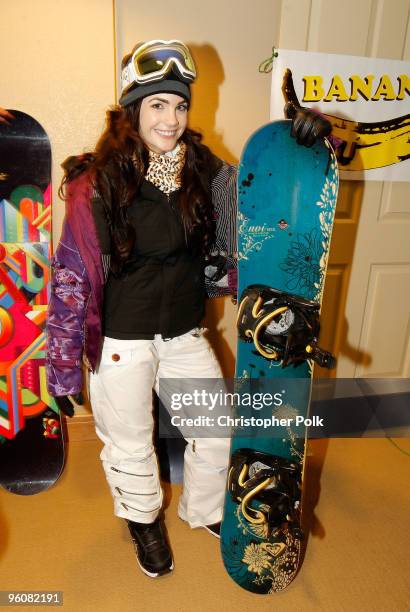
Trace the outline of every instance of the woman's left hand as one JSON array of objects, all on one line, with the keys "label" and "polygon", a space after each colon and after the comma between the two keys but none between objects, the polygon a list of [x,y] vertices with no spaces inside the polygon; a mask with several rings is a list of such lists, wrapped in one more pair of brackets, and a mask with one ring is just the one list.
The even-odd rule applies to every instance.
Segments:
[{"label": "woman's left hand", "polygon": [[62,396],[56,396],[55,400],[60,411],[64,413],[66,416],[73,417],[75,408],[84,404],[84,399],[81,391],[78,394]]},{"label": "woman's left hand", "polygon": [[296,138],[297,143],[310,148],[318,139],[326,137],[331,133],[332,127],[330,122],[321,115],[316,112],[304,107],[297,107],[291,102],[286,105],[284,110],[286,118],[292,119],[292,125],[291,136]]}]

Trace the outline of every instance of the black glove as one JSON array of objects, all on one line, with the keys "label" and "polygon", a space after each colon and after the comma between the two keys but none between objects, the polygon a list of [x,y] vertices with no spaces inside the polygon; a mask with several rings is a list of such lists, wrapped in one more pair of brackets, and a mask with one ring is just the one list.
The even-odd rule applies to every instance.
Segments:
[{"label": "black glove", "polygon": [[291,136],[296,138],[297,143],[309,147],[315,143],[317,139],[326,137],[331,133],[332,127],[331,123],[319,114],[307,108],[301,107],[296,107],[292,102],[288,102],[284,108],[285,117],[292,120],[292,125]]},{"label": "black glove", "polygon": [[74,395],[59,396],[55,397],[55,400],[59,409],[67,416],[72,417],[74,416],[74,408],[80,405],[83,405],[84,403],[82,392]]}]

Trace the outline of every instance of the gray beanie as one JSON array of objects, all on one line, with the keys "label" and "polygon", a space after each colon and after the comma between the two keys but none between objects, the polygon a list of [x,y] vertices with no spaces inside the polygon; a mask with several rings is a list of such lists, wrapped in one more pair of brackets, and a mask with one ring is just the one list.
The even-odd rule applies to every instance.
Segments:
[{"label": "gray beanie", "polygon": [[137,100],[157,93],[170,93],[179,95],[189,102],[191,97],[190,88],[188,84],[179,79],[177,74],[169,73],[166,78],[156,82],[144,84],[136,84],[124,94],[120,97],[119,104],[122,106],[127,106],[133,103]]}]

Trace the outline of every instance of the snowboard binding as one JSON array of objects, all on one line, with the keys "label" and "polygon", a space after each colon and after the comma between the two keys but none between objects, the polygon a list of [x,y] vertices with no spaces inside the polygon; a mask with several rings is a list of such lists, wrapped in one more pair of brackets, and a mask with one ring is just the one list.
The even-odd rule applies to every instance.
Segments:
[{"label": "snowboard binding", "polygon": [[239,337],[246,342],[253,342],[258,353],[267,359],[281,362],[282,368],[292,364],[295,366],[309,359],[315,361],[319,366],[330,369],[334,368],[336,364],[336,359],[331,353],[320,348],[317,343],[320,329],[319,314],[319,304],[295,295],[288,294],[279,290],[263,285],[250,285],[242,293],[238,310],[237,323]]},{"label": "snowboard binding", "polygon": [[303,540],[303,532],[300,526],[300,501],[301,479],[301,466],[284,458],[245,448],[234,452],[231,459],[231,465],[228,477],[228,489],[233,501],[240,505],[241,514],[248,524],[257,526],[263,525],[267,526],[267,536],[286,525],[289,531],[295,539]]}]

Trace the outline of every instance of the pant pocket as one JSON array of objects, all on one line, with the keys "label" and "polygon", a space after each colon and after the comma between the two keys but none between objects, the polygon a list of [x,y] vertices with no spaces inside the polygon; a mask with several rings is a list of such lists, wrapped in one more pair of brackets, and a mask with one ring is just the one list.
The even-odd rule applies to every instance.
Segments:
[{"label": "pant pocket", "polygon": [[134,350],[129,348],[123,349],[119,349],[113,346],[111,347],[104,347],[101,357],[98,373],[98,375],[106,377],[107,376],[113,377],[122,375],[131,366],[134,352]]}]

